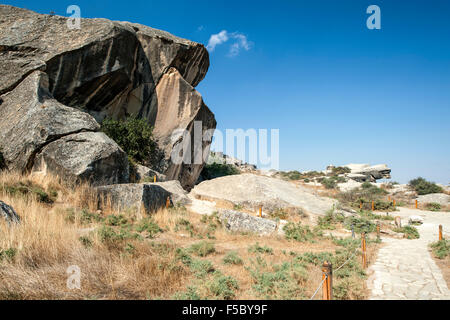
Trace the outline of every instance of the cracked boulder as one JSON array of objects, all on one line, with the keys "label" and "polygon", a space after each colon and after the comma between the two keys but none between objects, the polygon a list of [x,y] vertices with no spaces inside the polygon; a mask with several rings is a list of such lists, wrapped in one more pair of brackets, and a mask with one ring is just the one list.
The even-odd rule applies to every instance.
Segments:
[{"label": "cracked boulder", "polygon": [[50,172],[63,178],[64,182],[74,184],[86,181],[94,186],[121,183],[125,183],[129,181],[129,164],[127,155],[116,143],[102,132],[81,132],[63,137],[47,145],[38,153],[32,170],[45,173]]},{"label": "cracked boulder", "polygon": [[118,212],[122,211],[143,212],[151,213],[156,211],[166,205],[167,198],[171,196],[169,192],[159,185],[155,184],[117,184],[113,185],[101,186],[96,189],[99,205],[103,207],[111,207],[111,209]]},{"label": "cracked boulder", "polygon": [[93,132],[99,129],[99,125],[92,116],[84,112],[64,105],[55,100],[48,90],[48,78],[46,74],[40,71],[35,71],[26,78],[13,90],[3,95],[0,110],[0,146],[6,166],[9,170],[14,170],[24,172],[31,170],[49,172],[61,176],[67,181],[89,180],[95,184],[127,182],[128,176],[128,165],[127,156],[116,143],[100,132]]},{"label": "cracked boulder", "polygon": [[267,219],[252,216],[246,213],[230,210],[220,210],[218,216],[220,220],[227,230],[234,232],[248,232],[260,235],[269,235],[273,234],[284,235],[283,226],[287,224],[285,220],[280,220],[278,223],[274,221]]},{"label": "cracked boulder", "polygon": [[[193,135],[193,119],[203,121],[203,131],[215,128],[214,115],[204,104],[195,87],[204,78],[209,67],[209,55],[205,47],[201,44],[173,36],[169,33],[134,23],[112,21],[105,19],[81,19],[81,29],[68,29],[66,17],[39,14],[28,10],[0,4],[0,109],[6,103],[20,105],[27,102],[22,96],[12,94],[30,77],[43,72],[47,75],[46,100],[52,99],[52,105],[65,106],[84,111],[100,123],[107,117],[122,119],[132,115],[147,119],[158,136],[158,162],[151,167],[172,178],[178,179],[184,187],[192,187],[201,171],[204,161],[198,164],[182,166],[172,164],[170,156],[176,144],[166,138],[176,129],[187,130]],[[45,133],[55,129],[43,122],[42,138],[38,138],[24,151],[26,155],[10,150],[9,166],[21,168],[32,166],[29,155],[36,151],[35,144],[42,145],[41,140],[45,140],[44,144],[58,136],[75,133],[69,128],[61,133]],[[201,150],[190,150],[198,154],[208,154],[210,141],[205,141],[201,146]],[[83,122],[78,131],[94,131],[98,129]],[[167,79],[176,80],[177,87],[168,87]],[[0,135],[7,136],[2,130],[8,124],[0,124]]]}]

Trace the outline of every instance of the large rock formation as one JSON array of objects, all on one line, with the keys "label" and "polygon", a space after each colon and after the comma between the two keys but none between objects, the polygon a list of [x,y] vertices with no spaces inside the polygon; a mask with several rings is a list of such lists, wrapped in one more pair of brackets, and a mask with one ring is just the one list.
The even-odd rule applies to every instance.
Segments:
[{"label": "large rock formation", "polygon": [[[203,45],[176,37],[166,32],[127,22],[115,22],[104,19],[81,19],[81,29],[70,29],[67,25],[67,18],[40,14],[27,10],[0,4],[0,111],[7,116],[0,117],[0,148],[9,149],[3,152],[8,169],[29,170],[33,168],[36,157],[48,143],[58,140],[68,135],[84,131],[97,132],[98,126],[93,119],[100,123],[105,117],[122,118],[132,115],[147,119],[153,127],[161,153],[160,161],[155,166],[166,174],[168,179],[179,179],[184,187],[192,187],[204,163],[179,164],[169,161],[174,148],[183,141],[184,136],[172,138],[175,129],[187,130],[191,138],[194,133],[194,121],[202,121],[202,133],[215,128],[216,123],[213,115],[194,88],[205,76],[209,66],[209,55]],[[13,129],[9,121],[14,112],[21,112],[28,120],[13,119],[24,128],[31,124],[27,142],[20,144],[16,137],[22,132],[12,133]],[[209,152],[210,141],[202,141],[201,150],[195,150],[193,143],[188,150],[195,159],[195,152]],[[69,119],[66,127],[61,120],[60,125],[41,121],[38,117],[50,119],[54,116]],[[117,168],[118,176],[111,181],[120,181],[119,176],[126,178],[128,167]],[[111,150],[106,157],[106,162],[110,161]]]}]

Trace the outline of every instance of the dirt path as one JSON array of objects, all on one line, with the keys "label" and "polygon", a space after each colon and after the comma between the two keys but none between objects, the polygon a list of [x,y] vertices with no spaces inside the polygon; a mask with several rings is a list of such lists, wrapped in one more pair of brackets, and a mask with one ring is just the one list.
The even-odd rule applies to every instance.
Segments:
[{"label": "dirt path", "polygon": [[381,238],[385,244],[379,251],[376,262],[369,269],[368,287],[371,291],[370,299],[380,300],[387,299],[411,299],[413,300],[450,299],[450,292],[444,279],[441,271],[432,258],[428,249],[428,244],[438,239],[438,225],[442,224],[444,228],[444,237],[450,237],[450,213],[434,212],[400,208],[401,211],[390,213],[402,217],[402,225],[406,225],[408,221],[408,217],[412,215],[417,215],[423,217],[424,223],[417,227],[420,234],[420,239],[411,240],[403,239]]}]

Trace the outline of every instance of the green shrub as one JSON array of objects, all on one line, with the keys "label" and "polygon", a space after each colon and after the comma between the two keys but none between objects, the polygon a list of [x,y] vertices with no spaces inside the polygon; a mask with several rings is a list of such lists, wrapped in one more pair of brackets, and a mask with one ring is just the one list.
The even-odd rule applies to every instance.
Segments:
[{"label": "green shrub", "polygon": [[125,120],[121,120],[105,119],[102,123],[101,130],[118,144],[134,161],[147,165],[152,164],[155,159],[153,158],[155,154],[156,146],[152,133],[153,129],[150,125],[147,120],[134,117],[130,117]]},{"label": "green shrub", "polygon": [[298,260],[290,262],[285,262],[281,264],[276,264],[269,267],[262,259],[256,259],[256,261],[252,264],[253,268],[247,268],[251,275],[254,281],[253,290],[263,299],[277,299],[281,300],[292,299],[304,299],[306,298],[303,284],[308,280],[308,273],[305,264]]},{"label": "green shrub", "polygon": [[215,271],[215,269],[211,262],[207,260],[192,260],[190,264],[190,268],[192,272],[194,272],[197,277],[200,278],[204,278],[206,275]]},{"label": "green shrub", "polygon": [[34,197],[40,202],[48,204],[51,204],[55,202],[58,195],[56,191],[50,189],[48,193],[40,186],[31,181],[22,181],[15,184],[8,184],[0,185],[0,190],[4,191],[12,196],[25,196],[25,197],[29,196]]},{"label": "green shrub", "polygon": [[5,260],[10,261],[14,260],[15,257],[17,253],[17,250],[14,248],[10,248],[5,250],[0,250],[0,262],[5,259]]},{"label": "green shrub", "polygon": [[450,255],[450,240],[444,239],[439,241],[438,241],[431,244],[430,246],[432,249],[433,254],[438,258],[441,259],[443,259]]},{"label": "green shrub", "polygon": [[338,175],[342,174],[351,173],[351,169],[347,167],[336,167],[332,169],[332,174],[334,175]]},{"label": "green shrub", "polygon": [[400,233],[404,233],[405,237],[408,239],[416,239],[420,238],[420,235],[417,229],[413,226],[410,226],[409,225],[402,227],[393,229],[394,232]]},{"label": "green shrub", "polygon": [[425,207],[429,210],[432,211],[440,211],[442,207],[441,206],[439,203],[427,203]]},{"label": "green shrub", "polygon": [[226,264],[237,265],[241,265],[243,264],[243,260],[239,257],[236,251],[231,251],[227,253],[223,259],[223,263]]},{"label": "green shrub", "polygon": [[139,223],[135,229],[139,232],[146,232],[148,237],[150,238],[154,238],[157,234],[163,232],[163,230],[154,222],[152,218],[145,218],[138,222]]},{"label": "green shrub", "polygon": [[277,208],[270,212],[270,217],[277,219],[281,219],[284,220],[288,218],[289,214],[289,213],[284,210],[280,208]]},{"label": "green shrub", "polygon": [[100,222],[104,221],[104,218],[100,215],[96,213],[93,213],[85,209],[78,211],[72,208],[70,208],[66,210],[66,214],[65,219],[67,222],[73,223],[77,220],[82,224],[89,224],[95,222]]},{"label": "green shrub", "polygon": [[89,237],[85,236],[81,236],[80,235],[79,240],[81,243],[85,248],[89,248],[92,247],[93,244],[91,239]]},{"label": "green shrub", "polygon": [[116,226],[125,225],[129,222],[128,221],[122,214],[118,215],[111,215],[107,216],[105,220],[105,224],[111,226]]},{"label": "green shrub", "polygon": [[323,229],[330,230],[334,230],[337,223],[345,221],[344,220],[344,215],[339,213],[335,212],[334,207],[326,212],[326,215],[318,218],[318,228]]},{"label": "green shrub", "polygon": [[326,189],[334,189],[336,188],[338,183],[342,183],[346,182],[346,179],[344,177],[340,176],[330,176],[332,177],[324,178],[320,178],[319,181]]},{"label": "green shrub", "polygon": [[260,253],[273,254],[273,249],[269,247],[265,246],[260,246],[258,242],[248,248],[248,252],[253,253]]},{"label": "green shrub", "polygon": [[417,177],[419,178],[414,179],[409,182],[409,186],[413,188],[419,195],[424,195],[434,193],[442,193],[443,189],[439,186],[434,183],[435,182],[430,182],[421,177]]},{"label": "green shrub", "polygon": [[121,228],[118,230],[108,226],[101,226],[103,227],[99,228],[98,233],[100,240],[105,243],[112,243],[119,242],[124,240],[133,239],[143,239],[140,235],[136,233],[130,232],[130,230],[125,228]]},{"label": "green shrub", "polygon": [[213,243],[208,242],[204,241],[201,241],[190,246],[189,251],[192,253],[197,255],[201,257],[204,257],[215,252],[215,248]]},{"label": "green shrub", "polygon": [[192,286],[188,286],[186,291],[184,292],[179,292],[175,294],[174,293],[173,299],[178,300],[200,300],[201,298],[197,291],[197,288]]},{"label": "green shrub", "polygon": [[352,226],[353,225],[355,233],[359,234],[364,232],[365,233],[370,233],[375,231],[376,229],[376,224],[372,222],[368,219],[363,217],[356,217],[352,216],[347,218],[346,219],[344,223],[345,227],[349,230],[351,230]]},{"label": "green shrub", "polygon": [[239,169],[235,166],[230,164],[210,163],[212,164],[206,164],[203,169],[201,173],[201,177],[205,180],[209,180],[224,176],[241,174],[240,173]]},{"label": "green shrub", "polygon": [[188,266],[192,263],[193,259],[192,258],[186,250],[181,248],[177,248],[176,253],[176,258],[182,262],[183,264]]},{"label": "green shrub", "polygon": [[235,297],[235,292],[239,287],[237,280],[230,276],[223,275],[217,274],[214,278],[208,285],[208,287],[212,294],[217,298],[225,300],[229,300]]},{"label": "green shrub", "polygon": [[310,230],[309,226],[302,226],[300,222],[296,223],[290,222],[284,226],[283,229],[285,233],[285,238],[295,240],[300,242],[311,241],[313,240],[315,236],[314,232]]}]

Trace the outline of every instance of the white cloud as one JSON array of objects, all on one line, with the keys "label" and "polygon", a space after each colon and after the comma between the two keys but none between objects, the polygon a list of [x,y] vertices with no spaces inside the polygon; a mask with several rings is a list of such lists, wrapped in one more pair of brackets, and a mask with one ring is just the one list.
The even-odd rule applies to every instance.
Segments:
[{"label": "white cloud", "polygon": [[208,43],[207,48],[208,51],[213,52],[216,46],[225,42],[228,41],[228,34],[226,30],[222,30],[220,33],[211,35],[211,36]]},{"label": "white cloud", "polygon": [[238,55],[241,49],[243,49],[247,51],[251,49],[253,43],[248,41],[247,37],[243,34],[238,32],[230,33],[223,29],[220,33],[211,35],[207,47],[207,51],[213,52],[216,46],[222,44],[226,42],[230,39],[232,39],[235,41],[231,45],[229,51],[228,56],[233,57]]}]

